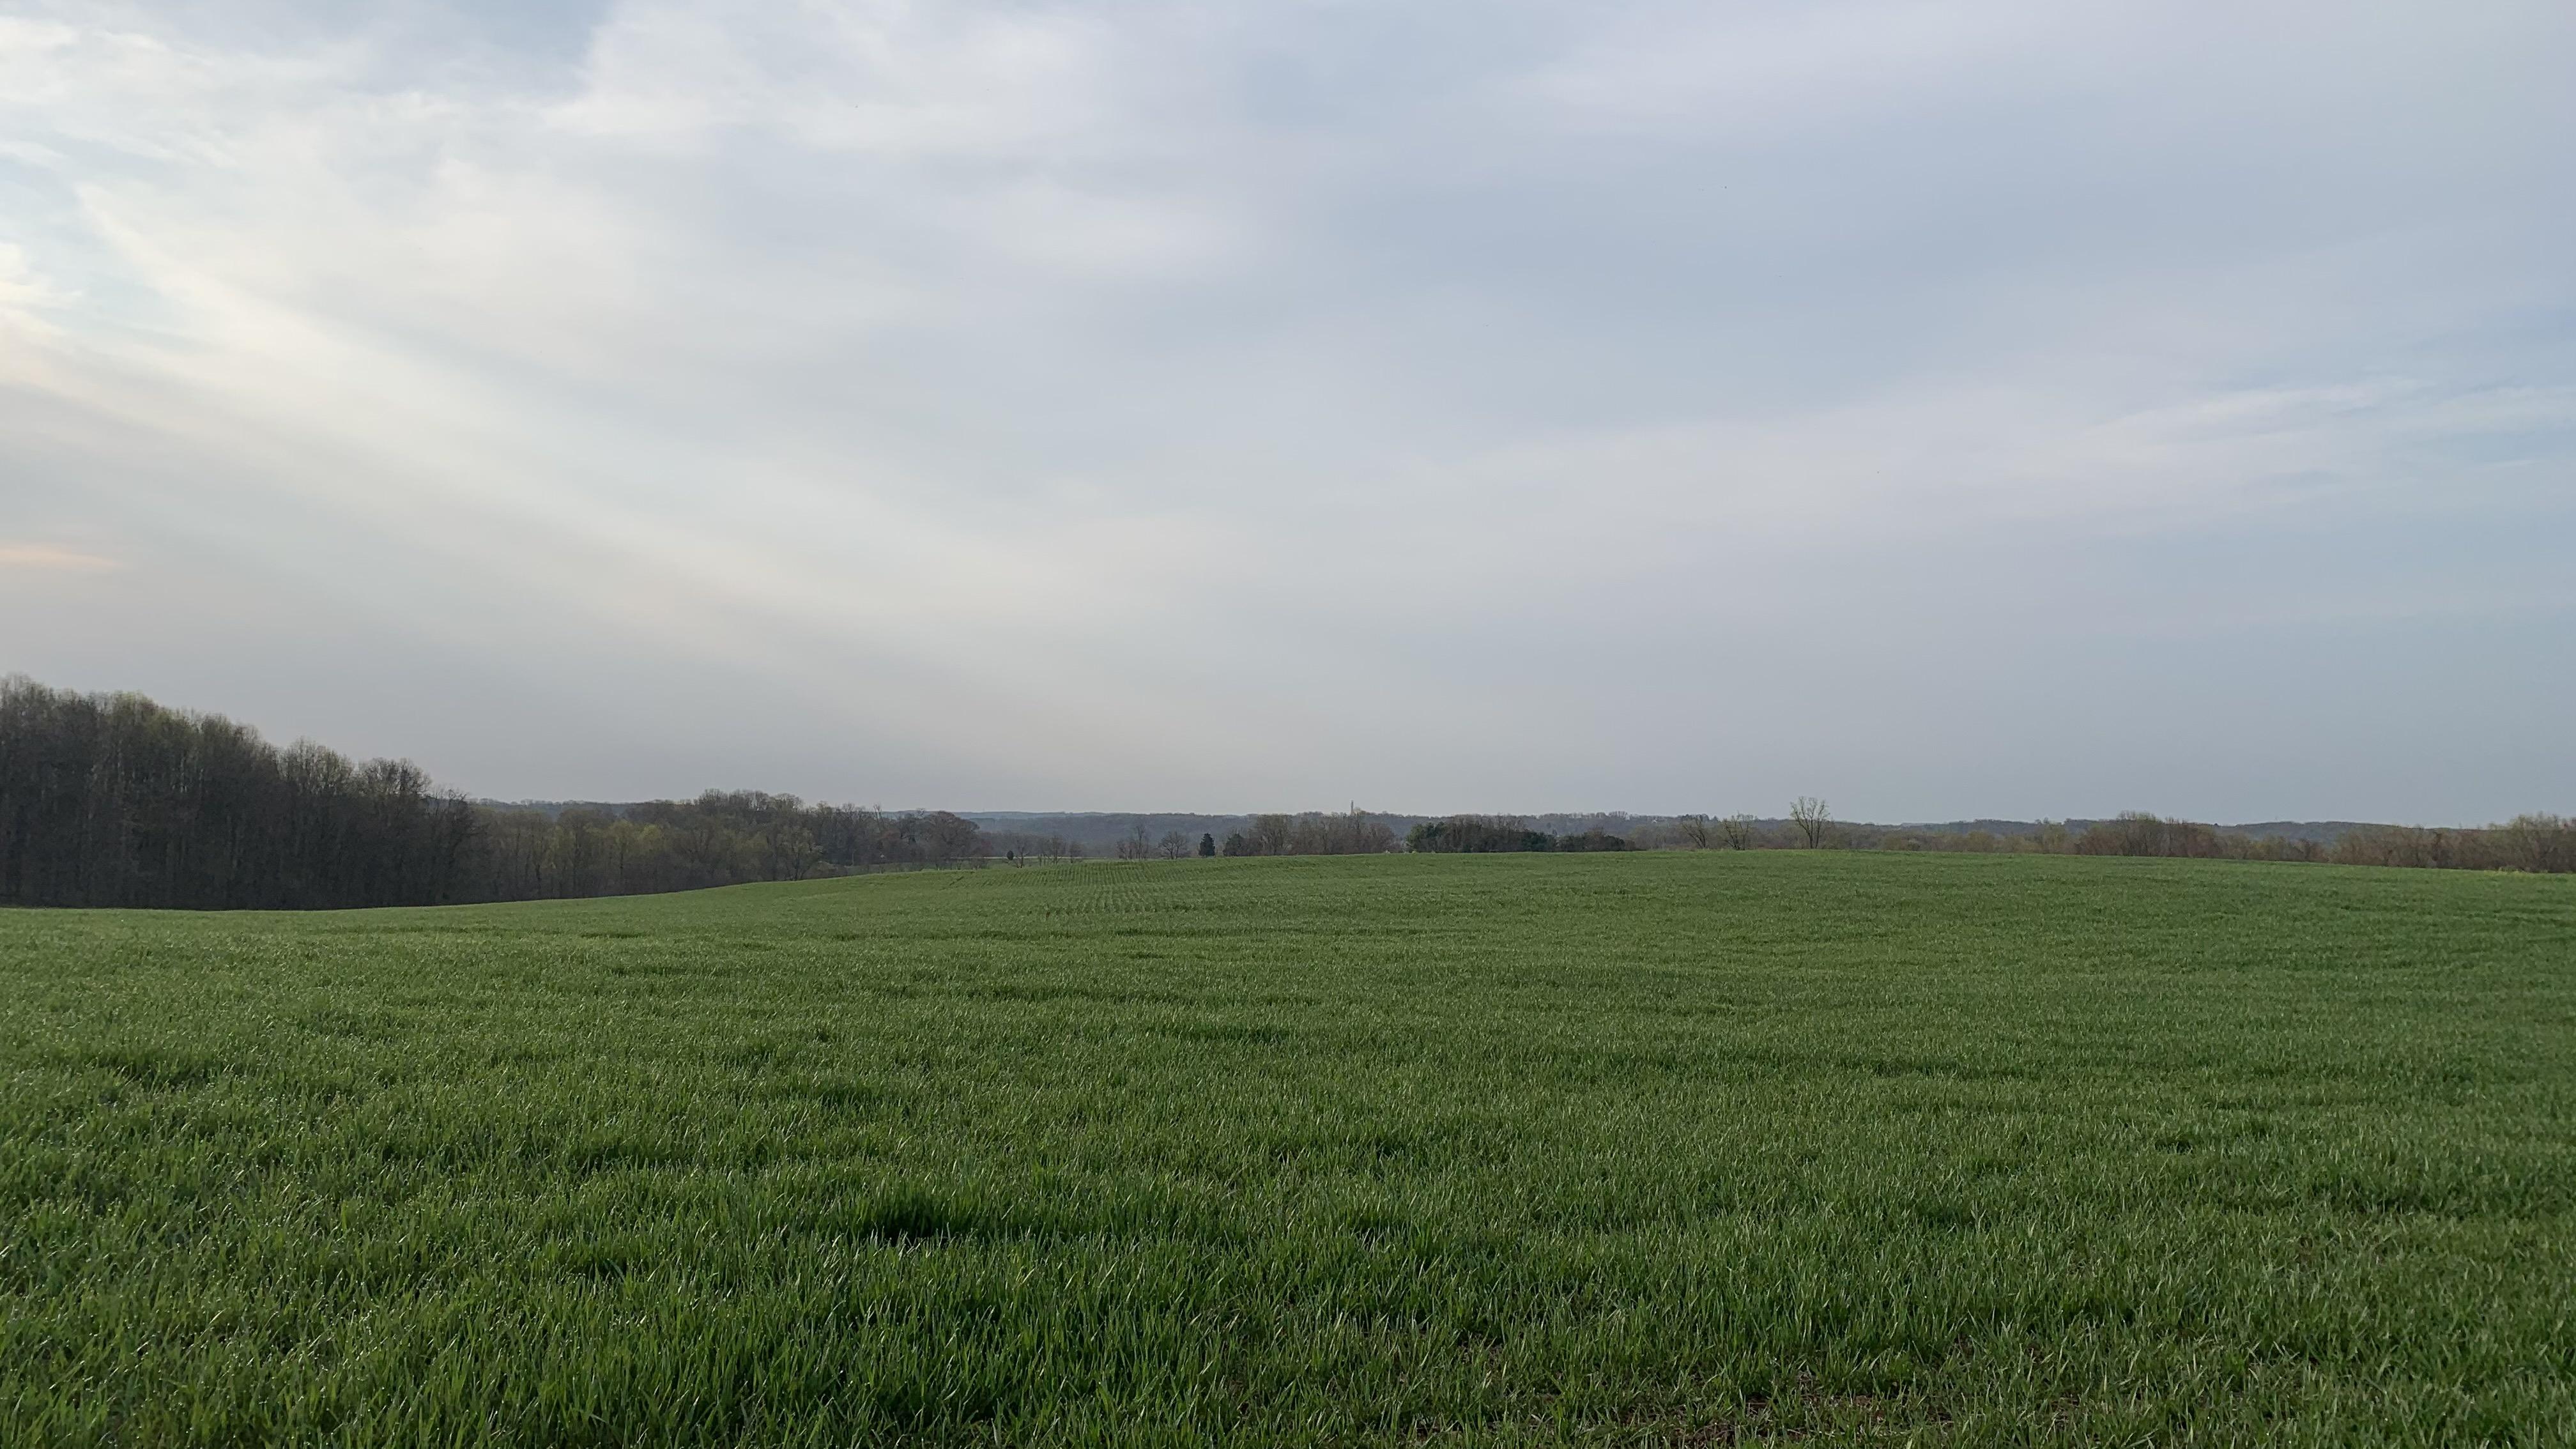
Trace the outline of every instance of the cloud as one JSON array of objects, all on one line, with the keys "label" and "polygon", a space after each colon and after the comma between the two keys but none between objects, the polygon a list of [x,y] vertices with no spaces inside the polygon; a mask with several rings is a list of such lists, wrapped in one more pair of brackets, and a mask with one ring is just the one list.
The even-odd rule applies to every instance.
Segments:
[{"label": "cloud", "polygon": [[653,1],[620,5],[593,34],[578,93],[548,110],[550,123],[586,134],[694,146],[714,145],[726,131],[754,131],[815,151],[899,158],[1023,158],[1075,144],[1110,104],[1106,26],[1061,12],[927,6],[881,0],[831,7]]},{"label": "cloud", "polygon": [[[2342,27],[2300,4],[2216,14],[2020,5],[1204,7],[625,2],[557,15],[545,35],[443,6],[291,18],[257,8],[62,5],[0,24],[0,516],[25,537],[135,537],[260,618],[359,617],[392,648],[475,662],[493,719],[595,720],[595,661],[635,659],[760,718],[785,789],[985,803],[1330,802],[1366,785],[1428,804],[1667,802],[1728,759],[1884,750],[1866,723],[1810,729],[1740,705],[1744,671],[1872,720],[1874,689],[1940,698],[1964,718],[2048,694],[2055,666],[2022,658],[2015,589],[2048,594],[2046,627],[2132,640],[2177,572],[2206,586],[2154,627],[2204,641],[2353,621],[2513,624],[2560,607],[2547,587],[2482,588],[2567,520],[2576,445],[2576,304],[2563,263],[2575,194],[2552,149],[2576,116],[2550,62],[2576,55],[2562,12],[2509,4],[2469,21],[2409,5]],[[520,794],[683,790],[658,761],[722,758],[734,735],[676,708],[614,711],[633,742],[550,763],[458,723],[408,752],[451,759],[474,788]],[[2306,719],[2258,670],[2207,679],[2165,660],[2166,698],[2212,692],[2257,718]],[[335,685],[289,641],[237,637],[206,651],[317,699]],[[143,626],[68,651],[20,628],[12,656],[91,671],[158,658]],[[2412,778],[2384,738],[2320,754],[2297,788],[2322,801],[2340,778]],[[1885,814],[2013,809],[1944,793],[1938,764]],[[2559,769],[2538,756],[2499,763],[2489,791]]]},{"label": "cloud", "polygon": [[97,554],[50,544],[18,544],[0,543],[0,570],[36,572],[87,573],[111,571],[122,567],[117,560]]},{"label": "cloud", "polygon": [[1881,118],[1919,111],[1931,98],[1970,95],[2010,65],[2062,51],[2070,39],[2091,39],[2059,6],[1837,2],[1812,5],[1751,5],[1635,11],[1605,28],[1610,32],[1544,64],[1527,77],[1528,93],[1583,123],[1642,129],[1691,128],[1767,136],[1859,117]]}]

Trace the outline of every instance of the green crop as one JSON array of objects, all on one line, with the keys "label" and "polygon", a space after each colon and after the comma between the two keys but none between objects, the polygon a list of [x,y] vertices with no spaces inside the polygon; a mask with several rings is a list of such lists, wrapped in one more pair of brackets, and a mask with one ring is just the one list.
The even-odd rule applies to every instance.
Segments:
[{"label": "green crop", "polygon": [[2576,1422],[2576,879],[2178,861],[1768,853],[1194,861],[909,875],[601,901],[317,915],[0,912],[0,1442],[29,1445],[1147,1443],[2569,1444]]}]

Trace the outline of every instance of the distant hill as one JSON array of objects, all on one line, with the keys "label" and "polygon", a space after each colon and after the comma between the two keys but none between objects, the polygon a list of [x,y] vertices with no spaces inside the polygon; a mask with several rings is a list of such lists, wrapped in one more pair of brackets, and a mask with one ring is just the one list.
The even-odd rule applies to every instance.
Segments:
[{"label": "distant hill", "polygon": [[[1855,823],[1853,829],[1886,829],[1947,834],[1987,833],[2001,837],[2030,835],[2052,822],[2077,833],[2105,821],[2095,818],[2076,817],[2054,822],[1987,819],[1941,822],[1912,822],[1885,827]],[[2259,838],[2281,838],[2330,845],[2350,831],[2375,827],[2368,823],[2343,821],[2273,821],[2214,825],[2219,831]]]},{"label": "distant hill", "polygon": [[[1230,834],[1249,831],[1252,814],[1209,814],[1182,812],[1005,812],[959,812],[996,839],[1020,836],[1042,839],[1061,838],[1093,852],[1103,852],[1131,837],[1139,824],[1153,840],[1176,831],[1194,843],[1201,835],[1211,835],[1222,841]],[[1422,817],[1370,813],[1367,818],[1387,825],[1399,837]]]},{"label": "distant hill", "polygon": [[[1057,812],[1000,810],[955,812],[991,833],[1063,838],[1092,850],[1105,849],[1131,837],[1140,822],[1154,839],[1176,830],[1194,841],[1201,833],[1223,838],[1249,828],[1251,813],[1143,812]],[[1889,832],[1959,835],[1981,832],[2003,838],[2029,836],[2052,824],[2076,833],[2103,822],[2096,818],[2072,817],[2058,821],[1981,819],[1885,824],[1861,821],[1838,822],[1847,831],[1875,834]],[[1561,835],[1575,835],[1596,829],[1624,837],[1671,827],[1683,817],[1611,811],[1507,815],[1526,821],[1531,828]],[[2351,831],[2375,827],[2367,821],[2265,821],[2215,826],[2220,831],[2257,838],[2282,838],[2330,846]],[[643,802],[557,801],[502,801],[485,799],[474,803],[496,809],[533,811],[554,819],[570,809],[586,809],[620,817]],[[1438,816],[1366,812],[1367,818],[1386,825],[1400,838],[1414,826]],[[1783,817],[1760,817],[1755,824],[1763,830],[1786,829],[1790,823]]]},{"label": "distant hill", "polygon": [[[1155,839],[1175,830],[1193,840],[1205,833],[1222,841],[1228,834],[1250,830],[1252,814],[1085,812],[1056,813],[999,811],[958,813],[993,835],[1018,834],[1043,838],[1059,837],[1091,849],[1104,848],[1131,837],[1139,823]],[[1595,830],[1630,838],[1639,831],[1669,826],[1680,817],[1635,815],[1624,812],[1556,813],[1476,812],[1501,814],[1525,822],[1530,828],[1561,836],[1574,836]],[[1380,812],[1362,812],[1365,819],[1384,825],[1400,839],[1416,825],[1444,817]]]},{"label": "distant hill", "polygon": [[622,817],[642,802],[554,801],[529,800],[513,801],[478,798],[471,803],[489,809],[511,811],[529,811],[541,814],[550,819],[557,818],[566,812],[577,809],[596,811],[614,817]]},{"label": "distant hill", "polygon": [[2275,821],[2220,827],[2231,831],[2257,837],[2272,837],[2310,841],[2330,845],[2343,836],[2357,830],[2382,828],[2369,822],[2334,821],[2312,822]]}]

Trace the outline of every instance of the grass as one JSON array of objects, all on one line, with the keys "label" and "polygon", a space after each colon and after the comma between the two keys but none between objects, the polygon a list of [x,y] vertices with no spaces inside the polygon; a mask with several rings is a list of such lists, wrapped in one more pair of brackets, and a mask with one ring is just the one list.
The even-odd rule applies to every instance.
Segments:
[{"label": "grass", "polygon": [[12,1444],[1731,1443],[2571,1444],[2576,1434],[2576,880],[2193,862],[1765,853],[1183,862],[900,876],[611,901],[307,916],[0,912],[0,1441]]}]

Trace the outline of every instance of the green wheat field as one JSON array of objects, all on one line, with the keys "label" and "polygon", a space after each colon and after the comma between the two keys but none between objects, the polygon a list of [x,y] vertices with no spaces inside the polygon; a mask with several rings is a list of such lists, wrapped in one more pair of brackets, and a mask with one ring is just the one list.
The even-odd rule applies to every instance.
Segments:
[{"label": "green wheat field", "polygon": [[2576,1444],[2576,879],[2188,861],[1763,852],[1106,863],[838,880],[620,900],[303,915],[0,911],[0,1441],[11,1445],[1704,1444]]}]

